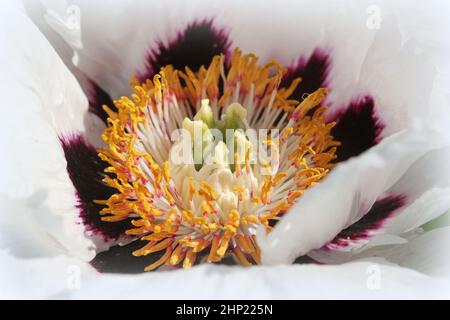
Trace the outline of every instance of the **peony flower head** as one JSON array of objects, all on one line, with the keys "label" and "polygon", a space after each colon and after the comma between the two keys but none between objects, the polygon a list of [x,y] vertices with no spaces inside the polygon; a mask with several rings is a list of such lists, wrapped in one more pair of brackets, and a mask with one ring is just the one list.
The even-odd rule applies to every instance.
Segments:
[{"label": "peony flower head", "polygon": [[[304,191],[322,179],[333,165],[337,144],[330,132],[336,122],[326,122],[325,106],[319,107],[325,96],[326,90],[321,88],[307,96],[301,103],[289,99],[301,79],[297,79],[287,88],[279,88],[284,72],[275,61],[264,66],[258,66],[257,57],[235,50],[227,66],[224,56],[215,56],[207,68],[203,66],[195,73],[187,67],[185,72],[174,70],[172,66],[163,67],[158,75],[141,85],[135,84],[133,98],[123,97],[115,102],[116,112],[104,105],[108,117],[108,127],[102,137],[109,147],[99,152],[100,158],[110,164],[104,171],[115,175],[104,177],[103,182],[119,191],[108,199],[95,202],[108,206],[100,211],[103,221],[122,221],[131,217],[133,227],[126,231],[126,235],[137,236],[149,243],[132,254],[140,257],[164,250],[164,255],[145,269],[151,270],[163,264],[176,265],[182,262],[184,267],[191,267],[198,255],[207,252],[206,262],[219,262],[230,253],[242,264],[261,263],[259,248],[255,237],[258,226],[264,226],[268,232],[272,229],[270,221],[277,219],[290,208]],[[174,132],[181,128],[183,132],[175,144],[171,140]],[[264,150],[271,153],[264,157]]]},{"label": "peony flower head", "polygon": [[[12,213],[0,221],[3,265],[18,272],[4,271],[7,287],[18,287],[24,270],[32,269],[29,295],[43,297],[35,272],[42,273],[49,295],[79,297],[115,297],[110,285],[128,292],[143,292],[148,280],[166,297],[236,297],[249,282],[260,290],[251,297],[307,297],[296,289],[298,283],[311,288],[309,297],[342,296],[337,289],[325,294],[322,286],[348,287],[348,295],[417,297],[437,288],[448,273],[448,255],[443,254],[449,228],[441,225],[450,206],[450,142],[444,64],[446,46],[413,26],[422,19],[399,17],[398,12],[406,8],[382,2],[376,5],[304,1],[268,2],[215,2],[184,1],[124,3],[112,0],[107,6],[85,1],[44,5],[27,2],[5,5],[2,36],[5,52],[1,55],[4,108],[10,105],[1,146],[6,155],[0,193],[5,212]],[[66,287],[74,274],[79,276],[81,289]],[[374,289],[371,276],[381,274],[382,285]],[[414,17],[417,6],[408,11]],[[204,282],[204,290],[194,289]]]}]

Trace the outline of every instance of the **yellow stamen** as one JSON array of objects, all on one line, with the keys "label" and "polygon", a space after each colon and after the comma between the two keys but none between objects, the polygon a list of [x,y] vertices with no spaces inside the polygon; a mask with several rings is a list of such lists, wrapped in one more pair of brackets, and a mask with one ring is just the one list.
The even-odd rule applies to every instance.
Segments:
[{"label": "yellow stamen", "polygon": [[182,246],[180,245],[178,245],[172,253],[169,262],[170,265],[176,265],[178,264],[184,259],[185,253]]},{"label": "yellow stamen", "polygon": [[193,249],[189,249],[186,254],[186,256],[183,263],[183,268],[187,269],[188,268],[192,267],[192,266],[195,262],[197,255],[197,254]]},{"label": "yellow stamen", "polygon": [[150,271],[155,269],[163,264],[168,260],[171,255],[172,251],[171,247],[169,247],[165,252],[163,256],[158,260],[152,264],[151,264],[146,267],[145,267],[144,271]]},{"label": "yellow stamen", "polygon": [[251,264],[247,259],[243,253],[240,249],[239,247],[235,247],[234,249],[233,247],[233,251],[236,255],[240,262],[243,266],[251,266]]}]

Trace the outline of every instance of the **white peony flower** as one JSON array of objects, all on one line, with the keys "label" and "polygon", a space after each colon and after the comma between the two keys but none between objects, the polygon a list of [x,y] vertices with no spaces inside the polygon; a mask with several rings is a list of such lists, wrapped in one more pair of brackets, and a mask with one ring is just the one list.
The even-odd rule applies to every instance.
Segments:
[{"label": "white peony flower", "polygon": [[[1,93],[5,122],[2,128],[0,247],[2,298],[437,298],[448,297],[448,211],[450,207],[450,159],[448,43],[444,39],[446,5],[434,0],[423,9],[419,2],[355,1],[226,1],[110,1],[106,3],[78,0],[11,3],[1,5]],[[178,161],[184,138],[193,138],[187,149],[196,163]],[[243,130],[268,129],[257,144]],[[214,140],[213,133],[225,133],[227,128],[236,130],[228,140]],[[268,161],[259,159],[261,146],[273,148]],[[179,128],[186,130],[177,141],[170,136]],[[203,148],[199,159],[195,147]]]}]

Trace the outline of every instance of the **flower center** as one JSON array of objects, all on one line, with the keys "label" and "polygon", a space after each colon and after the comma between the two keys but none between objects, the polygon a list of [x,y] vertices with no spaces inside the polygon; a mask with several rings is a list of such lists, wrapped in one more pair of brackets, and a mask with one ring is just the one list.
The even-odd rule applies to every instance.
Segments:
[{"label": "flower center", "polygon": [[131,98],[123,97],[116,101],[117,112],[103,106],[109,116],[108,126],[102,137],[109,147],[99,151],[100,158],[109,163],[104,182],[118,191],[108,199],[96,201],[106,206],[100,213],[103,220],[113,222],[132,218],[133,227],[126,233],[148,242],[133,254],[138,256],[165,251],[159,259],[144,269],[152,270],[164,264],[191,267],[195,261],[218,262],[229,255],[245,266],[261,262],[255,234],[261,225],[270,233],[272,223],[281,217],[307,189],[322,179],[330,171],[338,144],[329,133],[334,123],[327,123],[325,113],[326,107],[320,105],[326,94],[326,88],[309,94],[301,103],[288,99],[301,80],[297,78],[289,88],[278,88],[284,71],[275,61],[260,67],[254,54],[244,55],[236,49],[228,66],[223,56],[215,56],[208,68],[202,67],[195,73],[188,68],[183,72],[168,66],[162,68],[160,74],[142,84],[132,81],[135,92]]}]

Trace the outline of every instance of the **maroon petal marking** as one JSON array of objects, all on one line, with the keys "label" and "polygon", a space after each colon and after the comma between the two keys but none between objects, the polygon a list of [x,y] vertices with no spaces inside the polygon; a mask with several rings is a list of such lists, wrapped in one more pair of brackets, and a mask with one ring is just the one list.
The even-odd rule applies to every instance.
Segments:
[{"label": "maroon petal marking", "polygon": [[373,205],[366,215],[365,215],[357,222],[340,232],[332,241],[325,245],[325,248],[332,249],[345,247],[357,241],[367,239],[377,233],[391,217],[393,217],[399,209],[406,205],[406,196],[402,195],[391,195],[378,199]]},{"label": "maroon petal marking", "polygon": [[315,260],[307,255],[303,255],[305,256],[301,256],[295,259],[294,264],[321,264],[321,263]]},{"label": "maroon petal marking", "polygon": [[90,263],[98,272],[107,273],[126,273],[130,274],[143,273],[145,267],[156,261],[164,254],[165,250],[145,256],[133,256],[132,252],[141,248],[145,245],[145,242],[138,240],[135,241],[123,246],[117,245],[112,247],[108,250],[97,254],[95,258]]},{"label": "maroon petal marking", "polygon": [[[143,273],[146,266],[147,266],[157,261],[165,252],[165,249],[145,256],[133,256],[133,251],[140,249],[148,242],[138,239],[124,246],[116,245],[103,252],[97,254],[95,258],[90,263],[98,272],[105,273],[126,273],[130,274]],[[208,253],[205,249],[204,251],[198,253],[195,265],[199,264],[205,257]],[[234,265],[234,260],[230,257],[222,260],[219,264]],[[165,268],[169,268],[178,269],[182,267],[182,264],[175,266],[165,266]]]},{"label": "maroon petal marking", "polygon": [[172,65],[176,69],[183,70],[187,65],[191,70],[195,71],[203,65],[209,65],[213,57],[219,54],[229,55],[231,45],[227,32],[214,26],[212,18],[211,20],[196,21],[190,24],[183,31],[179,31],[175,39],[166,44],[161,41],[157,42],[157,47],[150,52],[147,58],[147,70],[137,76],[141,82],[148,78],[152,78],[161,68],[167,65]]},{"label": "maroon petal marking", "polygon": [[116,190],[104,184],[101,180],[105,177],[104,170],[108,165],[99,158],[94,147],[87,143],[81,135],[74,135],[69,137],[60,137],[60,139],[67,163],[67,170],[70,178],[76,190],[78,201],[77,206],[80,210],[80,216],[82,221],[85,226],[85,230],[103,238],[105,241],[112,240],[117,240],[120,236],[124,235],[125,230],[130,228],[132,224],[127,220],[113,223],[101,221],[99,212],[104,206],[94,203],[94,200],[108,199]]},{"label": "maroon petal marking", "polygon": [[305,57],[300,57],[295,65],[288,68],[287,72],[284,76],[281,83],[281,87],[289,87],[293,80],[299,77],[303,79],[294,92],[291,97],[299,101],[303,100],[305,94],[309,94],[322,87],[327,87],[327,79],[330,67],[331,61],[329,54],[321,49],[315,49],[309,58],[305,60]]},{"label": "maroon petal marking", "polygon": [[108,117],[107,113],[103,109],[103,105],[106,105],[113,110],[117,110],[109,94],[104,90],[95,82],[89,78],[88,82],[87,93],[89,104],[89,112],[96,114],[99,117],[106,123]]},{"label": "maroon petal marking", "polygon": [[336,125],[332,130],[332,134],[336,140],[341,142],[341,146],[338,147],[336,152],[337,158],[336,162],[344,161],[352,157],[357,156],[380,142],[381,138],[380,136],[384,126],[378,118],[375,111],[375,104],[374,99],[370,96],[365,96],[351,102],[348,107],[336,115],[331,117],[331,121],[336,121]]}]

